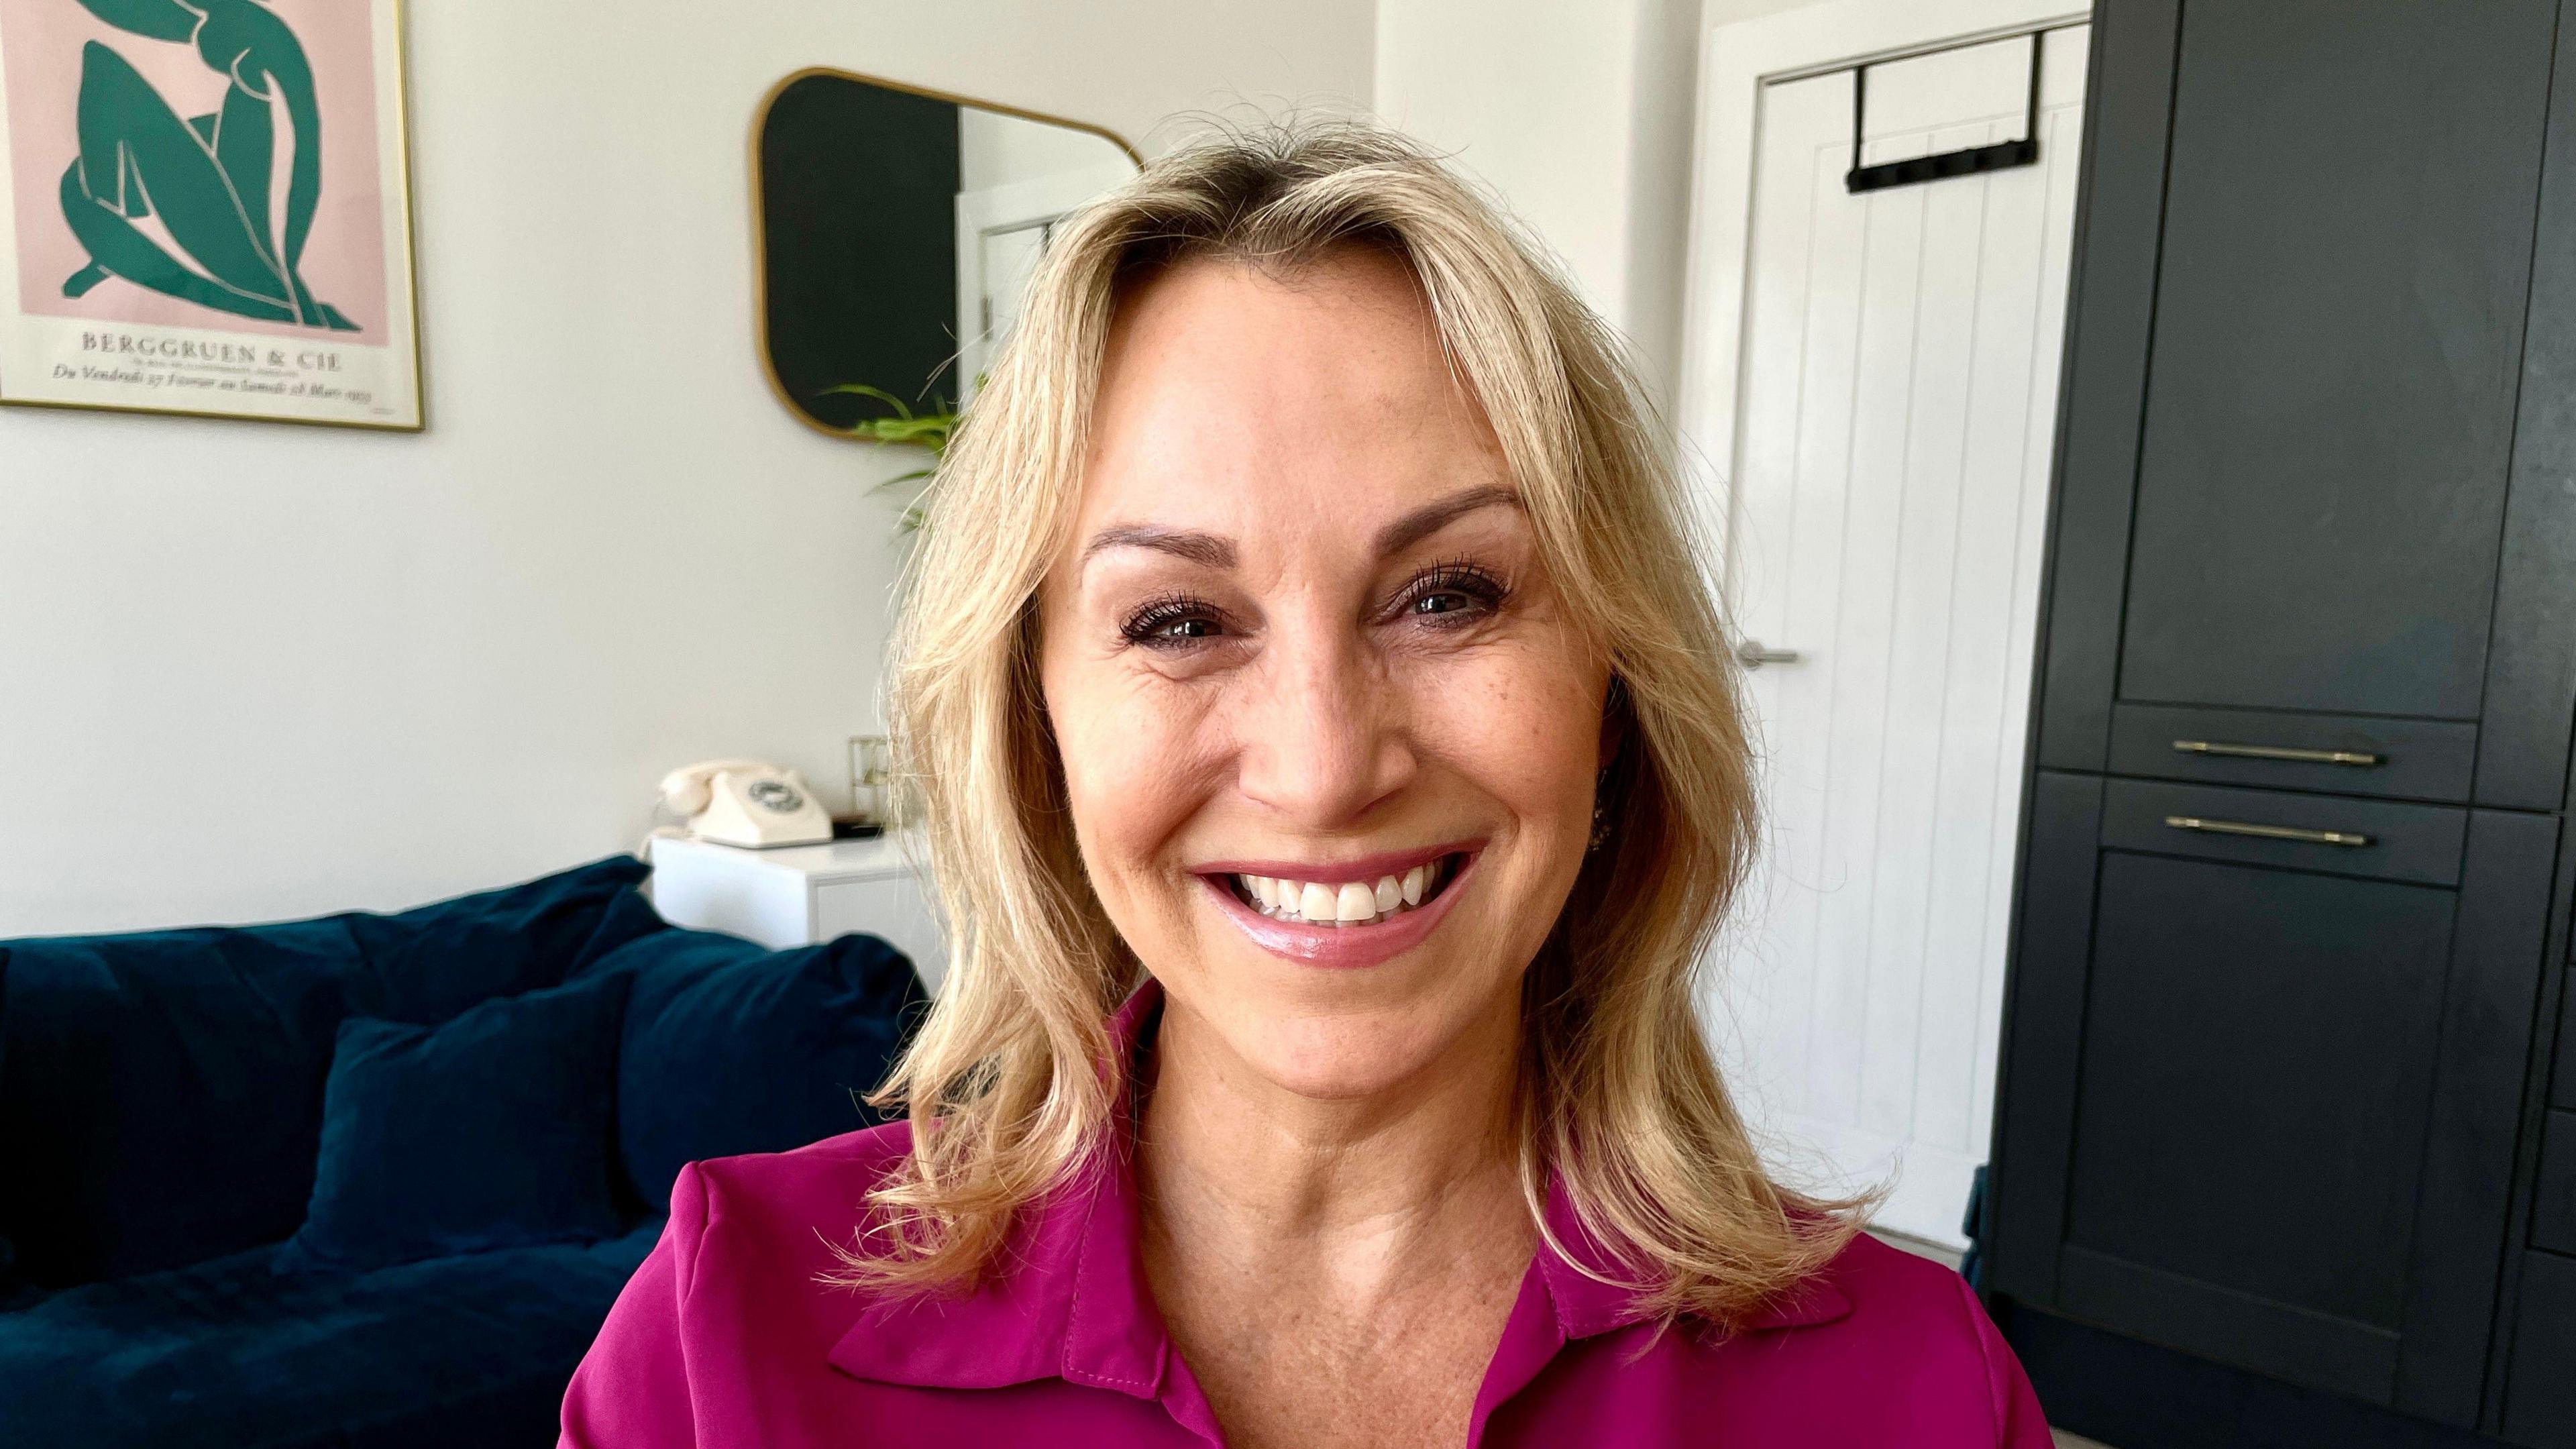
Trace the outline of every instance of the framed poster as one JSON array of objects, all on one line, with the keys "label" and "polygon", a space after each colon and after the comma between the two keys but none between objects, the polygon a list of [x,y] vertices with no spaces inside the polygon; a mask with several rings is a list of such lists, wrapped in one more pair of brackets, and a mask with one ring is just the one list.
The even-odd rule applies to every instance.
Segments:
[{"label": "framed poster", "polygon": [[0,402],[158,412],[415,430],[423,418],[412,258],[400,12],[396,0],[0,0]]}]

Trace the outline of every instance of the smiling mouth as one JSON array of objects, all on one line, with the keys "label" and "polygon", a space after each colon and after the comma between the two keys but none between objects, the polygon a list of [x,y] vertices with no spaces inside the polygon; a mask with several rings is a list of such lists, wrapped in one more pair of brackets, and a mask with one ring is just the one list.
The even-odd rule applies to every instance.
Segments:
[{"label": "smiling mouth", "polygon": [[1381,875],[1370,880],[1322,881],[1233,873],[1221,877],[1226,887],[1245,907],[1272,920],[1315,927],[1351,928],[1381,924],[1421,909],[1439,898],[1457,876],[1469,853],[1457,850],[1400,873]]}]

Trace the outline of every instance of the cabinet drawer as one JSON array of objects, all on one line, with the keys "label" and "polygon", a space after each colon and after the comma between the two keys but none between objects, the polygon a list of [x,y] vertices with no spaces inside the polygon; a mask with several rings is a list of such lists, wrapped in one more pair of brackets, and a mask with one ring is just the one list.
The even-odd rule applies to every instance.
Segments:
[{"label": "cabinet drawer", "polygon": [[2476,761],[2477,726],[2465,723],[2124,703],[2114,709],[2109,769],[2114,774],[2332,793],[2440,801],[2467,801]]},{"label": "cabinet drawer", "polygon": [[2576,1256],[2576,1111],[2555,1111],[2548,1114],[2540,1160],[2531,1229],[2532,1245]]},{"label": "cabinet drawer", "polygon": [[2442,886],[2458,885],[2468,816],[2465,809],[2295,792],[2114,780],[2106,782],[2101,844],[2112,848]]},{"label": "cabinet drawer", "polygon": [[2568,1370],[2576,1361],[2576,1260],[2543,1253],[2526,1253],[2506,1395],[2504,1429],[2509,1440],[2538,1449],[2576,1449],[2576,1375]]}]

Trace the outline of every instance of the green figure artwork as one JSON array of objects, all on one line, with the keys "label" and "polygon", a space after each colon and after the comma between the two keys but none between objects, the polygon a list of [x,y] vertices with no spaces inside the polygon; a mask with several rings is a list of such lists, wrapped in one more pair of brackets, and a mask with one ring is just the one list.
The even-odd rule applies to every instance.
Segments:
[{"label": "green figure artwork", "polygon": [[[286,23],[257,0],[79,0],[107,24],[152,39],[192,44],[205,64],[230,82],[218,111],[185,119],[120,54],[95,40],[85,45],[77,111],[80,152],[59,184],[63,215],[92,260],[63,283],[64,295],[78,298],[112,275],[182,300],[236,315],[334,330],[357,330],[357,324],[313,295],[298,270],[321,189],[320,118],[305,50]],[[287,128],[283,205],[276,195],[280,109]],[[137,224],[157,214],[159,238]]]}]

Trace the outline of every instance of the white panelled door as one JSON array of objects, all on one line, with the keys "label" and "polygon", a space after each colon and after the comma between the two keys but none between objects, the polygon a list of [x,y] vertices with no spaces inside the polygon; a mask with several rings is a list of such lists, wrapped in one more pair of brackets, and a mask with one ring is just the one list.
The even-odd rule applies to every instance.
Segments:
[{"label": "white panelled door", "polygon": [[[1973,1168],[1987,1152],[2089,29],[2077,24],[2044,33],[2038,164],[1854,195],[1848,192],[1855,83],[1849,70],[1764,85],[1759,99],[1727,528],[1726,591],[1741,636],[1797,658],[1758,666],[1749,683],[1762,744],[1767,840],[1717,971],[1710,1025],[1745,1106],[1793,1178],[1845,1186],[1896,1179],[1880,1225],[1956,1245]],[[2032,43],[2026,34],[1871,66],[1864,160],[1872,163],[2011,140],[2023,134]]]}]

